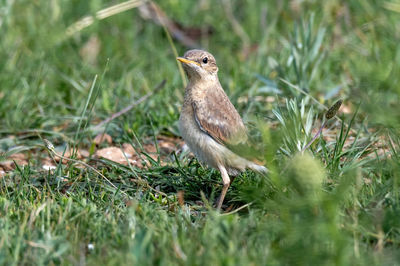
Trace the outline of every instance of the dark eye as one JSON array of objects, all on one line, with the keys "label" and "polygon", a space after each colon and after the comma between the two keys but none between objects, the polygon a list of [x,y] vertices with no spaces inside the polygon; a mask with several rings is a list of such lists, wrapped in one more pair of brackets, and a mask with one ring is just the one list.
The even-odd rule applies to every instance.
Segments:
[{"label": "dark eye", "polygon": [[208,58],[206,57],[204,58],[202,59],[204,60],[202,60],[204,64],[207,64],[208,60]]}]

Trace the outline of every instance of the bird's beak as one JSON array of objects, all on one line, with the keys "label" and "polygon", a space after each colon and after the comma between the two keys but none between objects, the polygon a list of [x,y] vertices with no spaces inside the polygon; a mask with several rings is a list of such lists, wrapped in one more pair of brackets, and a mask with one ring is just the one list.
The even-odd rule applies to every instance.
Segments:
[{"label": "bird's beak", "polygon": [[183,58],[184,57],[177,57],[177,60],[181,62],[181,63],[190,64],[194,64],[198,66],[199,66],[201,65],[197,62]]}]

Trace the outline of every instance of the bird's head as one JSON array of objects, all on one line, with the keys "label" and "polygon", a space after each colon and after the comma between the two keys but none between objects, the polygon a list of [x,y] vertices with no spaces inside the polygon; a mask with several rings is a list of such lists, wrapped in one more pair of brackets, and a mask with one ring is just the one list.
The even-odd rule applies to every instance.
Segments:
[{"label": "bird's head", "polygon": [[218,68],[216,64],[216,61],[212,54],[206,51],[200,50],[190,50],[185,53],[183,57],[178,57],[177,60],[181,62],[188,77],[189,81],[195,79],[213,79],[217,76]]}]

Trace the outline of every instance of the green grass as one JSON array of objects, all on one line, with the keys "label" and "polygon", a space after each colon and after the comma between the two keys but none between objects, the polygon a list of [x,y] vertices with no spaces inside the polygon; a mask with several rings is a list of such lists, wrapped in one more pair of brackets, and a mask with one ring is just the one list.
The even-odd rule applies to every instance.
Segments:
[{"label": "green grass", "polygon": [[[42,169],[40,160],[48,155],[41,138],[49,139],[57,148],[69,146],[93,150],[94,125],[151,91],[165,79],[167,85],[143,103],[101,129],[113,137],[114,144],[131,143],[136,148],[159,135],[179,136],[177,124],[184,88],[172,48],[163,28],[142,18],[136,8],[99,21],[70,37],[65,34],[67,27],[81,18],[118,2],[101,0],[83,1],[2,1],[0,7],[0,161],[17,150],[28,155],[30,165],[17,167],[0,179],[0,265],[43,264],[232,265],[400,265],[399,136],[400,114],[398,106],[400,93],[399,4],[394,1],[271,1],[233,1],[233,14],[256,48],[245,59],[242,52],[242,40],[233,30],[222,4],[212,1],[163,0],[158,3],[169,17],[186,26],[200,27],[212,25],[214,34],[199,41],[200,45],[214,54],[218,63],[221,83],[260,144],[270,172],[266,177],[247,171],[237,178],[228,192],[225,204],[234,208],[249,205],[235,213],[220,214],[211,207],[222,186],[219,172],[201,166],[196,160],[174,153],[162,158],[168,163],[152,160],[150,167],[140,168],[125,166],[101,159],[89,163],[110,180],[112,185],[90,168],[83,169],[72,163],[60,164],[51,173]],[[326,108],[340,98],[350,110],[329,121],[322,136],[314,142],[305,156],[295,155],[306,145],[321,122]],[[81,50],[91,38],[97,40],[99,49],[92,59]],[[174,39],[177,51],[181,55],[188,49]],[[184,207],[178,204],[177,191],[184,191]]]}]

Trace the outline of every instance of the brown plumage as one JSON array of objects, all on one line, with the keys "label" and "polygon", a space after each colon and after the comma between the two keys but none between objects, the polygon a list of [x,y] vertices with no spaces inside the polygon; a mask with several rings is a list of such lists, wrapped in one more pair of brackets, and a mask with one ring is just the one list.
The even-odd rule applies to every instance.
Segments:
[{"label": "brown plumage", "polygon": [[184,57],[177,58],[183,65],[189,80],[188,86],[186,87],[184,101],[179,122],[180,131],[185,141],[193,153],[202,161],[215,168],[220,170],[224,185],[218,203],[217,207],[220,208],[230,184],[230,180],[229,175],[234,176],[248,168],[264,173],[267,169],[263,166],[244,158],[232,151],[232,147],[246,145],[247,141],[247,131],[240,116],[224,91],[218,79],[217,73],[218,69],[215,59],[210,53],[200,50],[190,50],[185,53]]},{"label": "brown plumage", "polygon": [[[246,142],[247,138],[246,129],[242,121],[240,116],[223,91],[216,89],[210,88],[207,92],[204,99],[192,99],[192,105],[195,117],[201,129],[210,135],[217,141],[222,144],[231,144],[233,145]],[[214,104],[218,102],[218,106]]]}]

